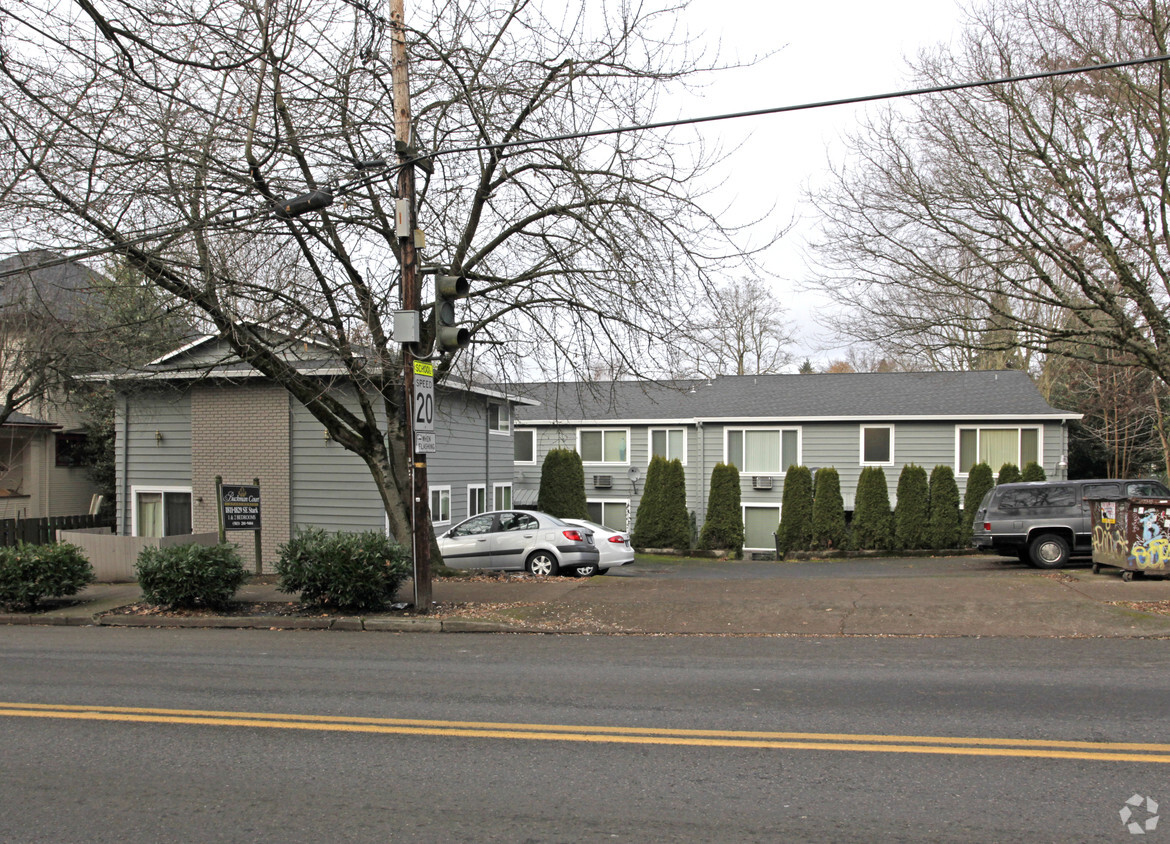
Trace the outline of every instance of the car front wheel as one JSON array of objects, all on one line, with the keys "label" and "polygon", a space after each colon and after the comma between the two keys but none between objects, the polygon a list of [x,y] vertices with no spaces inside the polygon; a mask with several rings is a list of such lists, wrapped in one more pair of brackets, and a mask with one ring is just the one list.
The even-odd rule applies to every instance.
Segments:
[{"label": "car front wheel", "polygon": [[1068,542],[1061,536],[1054,534],[1045,534],[1036,538],[1030,545],[1030,555],[1032,563],[1038,568],[1049,569],[1062,567],[1069,560],[1070,550]]},{"label": "car front wheel", "polygon": [[591,577],[602,572],[596,564],[588,564],[573,566],[572,570],[575,576],[580,577]]},{"label": "car front wheel", "polygon": [[544,551],[538,551],[531,554],[527,561],[527,568],[530,573],[537,577],[547,577],[556,575],[558,570],[558,563],[551,553]]}]

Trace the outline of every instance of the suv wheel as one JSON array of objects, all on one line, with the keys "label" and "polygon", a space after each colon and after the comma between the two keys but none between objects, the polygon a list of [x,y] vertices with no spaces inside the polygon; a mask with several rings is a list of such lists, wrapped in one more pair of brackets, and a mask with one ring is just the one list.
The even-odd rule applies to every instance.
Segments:
[{"label": "suv wheel", "polygon": [[1039,568],[1050,569],[1062,567],[1069,560],[1070,550],[1069,543],[1061,536],[1054,534],[1043,534],[1032,540],[1029,546],[1030,557],[1033,565]]}]

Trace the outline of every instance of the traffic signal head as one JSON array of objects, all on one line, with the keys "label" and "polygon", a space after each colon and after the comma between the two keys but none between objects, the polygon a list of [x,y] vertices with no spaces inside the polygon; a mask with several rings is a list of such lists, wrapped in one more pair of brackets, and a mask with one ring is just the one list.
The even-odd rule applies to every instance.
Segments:
[{"label": "traffic signal head", "polygon": [[470,341],[470,331],[466,328],[457,326],[454,300],[468,296],[470,291],[469,281],[464,277],[438,274],[435,281],[435,335],[436,351],[453,352],[466,347]]}]

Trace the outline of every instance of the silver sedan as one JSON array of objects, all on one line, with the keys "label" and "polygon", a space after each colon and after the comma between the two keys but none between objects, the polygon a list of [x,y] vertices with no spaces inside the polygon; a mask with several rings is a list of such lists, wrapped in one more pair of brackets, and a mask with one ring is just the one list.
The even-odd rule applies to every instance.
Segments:
[{"label": "silver sedan", "polygon": [[524,510],[502,510],[483,513],[465,520],[436,537],[445,565],[453,568],[508,570],[526,570],[537,576],[554,576],[563,568],[572,573],[596,573],[600,556],[590,529],[567,523],[543,512]]}]

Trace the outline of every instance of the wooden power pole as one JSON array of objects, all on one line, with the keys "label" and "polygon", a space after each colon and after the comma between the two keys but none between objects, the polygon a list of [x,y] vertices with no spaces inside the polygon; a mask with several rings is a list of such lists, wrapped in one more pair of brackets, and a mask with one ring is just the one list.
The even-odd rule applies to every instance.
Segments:
[{"label": "wooden power pole", "polygon": [[[401,266],[402,302],[404,310],[421,313],[421,297],[418,260],[415,241],[416,217],[412,133],[404,9],[404,0],[390,0],[392,47],[392,78],[396,149],[400,166],[396,223]],[[403,344],[403,358],[406,446],[411,457],[410,476],[411,496],[410,507],[414,569],[414,605],[417,612],[429,612],[432,601],[431,564],[431,538],[428,534],[425,514],[429,504],[426,454],[417,451],[413,413],[414,381],[414,358],[409,345]]]}]

